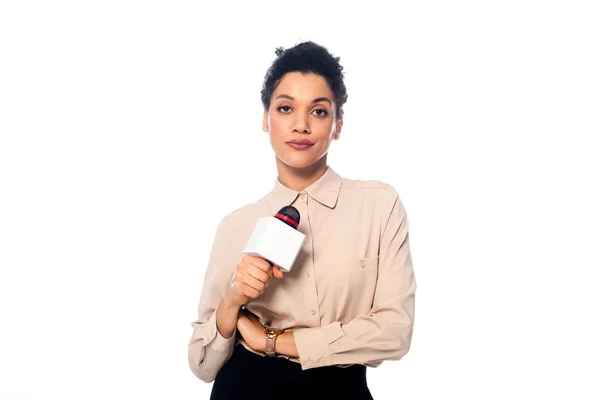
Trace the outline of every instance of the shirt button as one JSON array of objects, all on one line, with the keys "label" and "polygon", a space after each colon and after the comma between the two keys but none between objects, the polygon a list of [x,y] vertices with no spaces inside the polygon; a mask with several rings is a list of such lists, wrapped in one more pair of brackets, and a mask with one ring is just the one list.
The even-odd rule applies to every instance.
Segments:
[{"label": "shirt button", "polygon": [[310,277],[311,276],[311,272],[309,271],[308,271],[305,273],[306,277]]},{"label": "shirt button", "polygon": [[361,268],[365,268],[365,264],[366,265],[364,261],[360,261],[359,263],[359,267]]},{"label": "shirt button", "polygon": [[316,310],[314,309],[312,309],[311,312],[312,315],[315,315],[316,314]]},{"label": "shirt button", "polygon": [[320,359],[319,363],[321,366],[325,365],[326,362],[325,359]]},{"label": "shirt button", "polygon": [[307,361],[306,364],[307,367],[310,367],[314,364],[310,361]]}]

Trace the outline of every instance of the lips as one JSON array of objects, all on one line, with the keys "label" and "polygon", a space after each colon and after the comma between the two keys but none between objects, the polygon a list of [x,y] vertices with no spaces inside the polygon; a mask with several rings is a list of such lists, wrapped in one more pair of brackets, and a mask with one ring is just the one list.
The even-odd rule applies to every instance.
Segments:
[{"label": "lips", "polygon": [[314,144],[306,141],[289,141],[291,142],[286,142],[287,145],[295,149],[296,150],[305,150],[310,148]]},{"label": "lips", "polygon": [[308,140],[293,140],[286,143],[291,144],[302,145],[306,145],[310,146],[314,144]]}]

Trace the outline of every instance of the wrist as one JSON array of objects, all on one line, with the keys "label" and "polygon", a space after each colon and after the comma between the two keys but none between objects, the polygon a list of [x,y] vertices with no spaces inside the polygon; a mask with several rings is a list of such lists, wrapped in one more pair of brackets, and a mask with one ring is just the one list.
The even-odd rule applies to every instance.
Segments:
[{"label": "wrist", "polygon": [[235,300],[234,296],[232,296],[231,292],[228,291],[223,298],[224,306],[229,309],[238,309],[238,310],[244,305],[242,304],[241,304]]},{"label": "wrist", "polygon": [[228,339],[232,337],[235,332],[240,308],[233,303],[226,295],[221,300],[217,308],[216,313],[216,321],[217,329],[220,334],[223,338]]},{"label": "wrist", "polygon": [[277,352],[277,342],[279,337],[283,334],[283,330],[275,328],[267,327],[263,327],[263,343],[262,347],[265,354],[269,356],[275,356]]}]

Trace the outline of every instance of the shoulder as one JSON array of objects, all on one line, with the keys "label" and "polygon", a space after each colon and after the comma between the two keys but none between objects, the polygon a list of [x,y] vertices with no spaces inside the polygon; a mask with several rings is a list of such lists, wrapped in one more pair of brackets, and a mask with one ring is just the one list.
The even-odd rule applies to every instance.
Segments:
[{"label": "shoulder", "polygon": [[406,218],[406,210],[403,201],[401,200],[399,192],[395,186],[388,182],[372,179],[367,180],[363,179],[351,179],[343,178],[341,193],[355,201],[363,207],[372,208],[378,219],[385,225],[389,219],[391,215],[397,215],[401,218]]},{"label": "shoulder", "polygon": [[248,203],[232,210],[223,215],[219,223],[219,230],[223,232],[230,232],[233,230],[241,234],[249,229],[253,228],[258,218],[266,215],[265,212],[266,208],[264,202],[264,198],[262,198],[257,201],[252,203]]},{"label": "shoulder", "polygon": [[372,179],[368,180],[362,179],[355,179],[343,178],[342,182],[341,191],[349,195],[371,198],[380,203],[386,204],[394,201],[398,196],[398,192],[392,184],[379,180]]}]

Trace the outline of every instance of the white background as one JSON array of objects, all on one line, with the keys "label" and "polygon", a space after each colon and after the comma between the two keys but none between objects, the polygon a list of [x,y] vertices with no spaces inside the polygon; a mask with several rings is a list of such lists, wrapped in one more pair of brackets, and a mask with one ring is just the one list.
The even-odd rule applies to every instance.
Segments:
[{"label": "white background", "polygon": [[303,40],[314,40],[342,58],[349,95],[342,137],[330,149],[329,164],[345,178],[382,180],[396,186],[407,209],[418,289],[415,328],[411,350],[401,361],[389,361],[367,373],[374,399],[600,399],[600,330],[598,326],[599,206],[600,14],[592,1],[426,1],[397,3],[322,1],[200,4],[192,1],[119,1],[3,1],[0,6],[0,389],[1,399],[208,399],[211,387],[196,378],[187,367],[187,349],[215,227],[222,216],[267,194],[276,179],[275,159],[266,134],[260,130],[262,80],[278,46],[290,47]]}]

